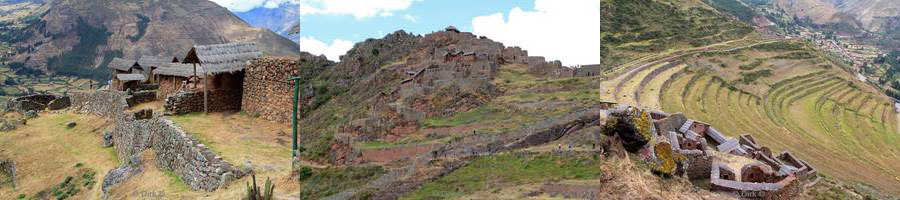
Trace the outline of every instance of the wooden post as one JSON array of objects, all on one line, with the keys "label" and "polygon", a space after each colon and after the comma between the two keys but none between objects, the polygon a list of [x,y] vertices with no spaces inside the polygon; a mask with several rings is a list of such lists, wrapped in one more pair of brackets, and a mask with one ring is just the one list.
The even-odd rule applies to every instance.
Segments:
[{"label": "wooden post", "polygon": [[[208,78],[208,71],[204,69],[204,79],[203,77],[204,83],[204,114],[208,114],[208,93],[209,89]],[[202,68],[202,64],[201,62],[201,66]]]}]

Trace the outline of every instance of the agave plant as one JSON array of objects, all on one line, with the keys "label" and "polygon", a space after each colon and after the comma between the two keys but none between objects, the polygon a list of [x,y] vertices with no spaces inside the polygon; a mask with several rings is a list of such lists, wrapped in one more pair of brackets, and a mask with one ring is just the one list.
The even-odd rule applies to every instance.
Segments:
[{"label": "agave plant", "polygon": [[253,181],[253,185],[247,184],[247,196],[243,199],[250,200],[273,200],[274,188],[275,186],[268,177],[266,181],[262,193],[256,183],[255,174],[251,176]]}]

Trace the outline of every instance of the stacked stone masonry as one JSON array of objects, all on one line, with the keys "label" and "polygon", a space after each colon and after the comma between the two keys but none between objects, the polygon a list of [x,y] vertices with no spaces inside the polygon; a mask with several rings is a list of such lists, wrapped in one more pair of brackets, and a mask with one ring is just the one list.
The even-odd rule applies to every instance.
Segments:
[{"label": "stacked stone masonry", "polygon": [[[686,156],[687,160],[684,165],[684,169],[691,180],[709,178],[712,190],[732,192],[743,198],[784,199],[790,199],[796,197],[800,192],[802,182],[809,181],[817,176],[814,168],[805,161],[797,158],[789,152],[784,151],[775,158],[769,149],[758,144],[751,135],[742,135],[737,139],[730,138],[708,124],[699,121],[688,119],[679,113],[662,117],[654,117],[654,123],[658,128],[657,136],[665,137],[664,141],[672,144],[672,150]],[[738,174],[723,163],[713,162],[710,155],[706,153],[707,149],[711,149],[726,153],[751,158],[760,162],[746,164]],[[708,140],[717,146],[708,146]]]},{"label": "stacked stone masonry", "polygon": [[156,117],[142,120],[135,119],[134,114],[128,114],[124,111],[128,108],[127,100],[130,96],[126,92],[114,91],[98,91],[90,93],[79,93],[72,95],[73,111],[83,113],[101,116],[113,119],[115,123],[111,131],[111,141],[115,145],[117,154],[123,167],[117,169],[132,169],[140,165],[140,154],[148,149],[154,150],[157,167],[171,171],[176,175],[192,190],[213,191],[235,179],[242,177],[245,173],[233,165],[226,162],[171,121],[166,119]]},{"label": "stacked stone masonry", "polygon": [[287,58],[261,58],[252,60],[250,65],[245,68],[246,72],[241,105],[241,110],[245,112],[257,114],[262,118],[269,120],[281,122],[287,122],[291,119],[293,100],[293,83],[287,79],[300,74],[300,64],[298,60]]},{"label": "stacked stone masonry", "polygon": [[191,92],[185,91],[180,92],[170,95],[166,98],[164,107],[166,111],[176,114],[185,114],[195,112],[205,112],[205,107],[204,103],[208,103],[208,111],[213,112],[236,111],[241,109],[241,90],[223,90],[199,91],[195,91]]},{"label": "stacked stone masonry", "polygon": [[69,97],[50,94],[33,94],[35,95],[30,95],[11,99],[6,102],[6,112],[16,112],[24,114],[30,112],[38,112],[42,111],[46,109],[53,110],[58,110],[67,108],[70,104]]}]

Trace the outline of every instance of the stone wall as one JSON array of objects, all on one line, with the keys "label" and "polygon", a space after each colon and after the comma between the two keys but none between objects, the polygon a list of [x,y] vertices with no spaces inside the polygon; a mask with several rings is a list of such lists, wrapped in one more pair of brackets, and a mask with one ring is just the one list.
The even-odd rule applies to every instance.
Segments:
[{"label": "stone wall", "polygon": [[226,162],[198,141],[193,138],[170,120],[158,118],[144,120],[120,121],[112,133],[113,140],[119,157],[124,165],[139,165],[140,153],[147,149],[152,149],[155,153],[156,164],[162,169],[169,170],[175,174],[191,188],[195,190],[212,191],[229,182],[244,175],[238,168],[231,164]]},{"label": "stone wall", "polygon": [[[39,112],[47,109],[50,104],[60,98],[59,96],[50,94],[35,94],[11,99],[6,102],[6,112],[18,112],[24,114],[28,112]],[[57,103],[55,108],[57,108],[63,103]],[[59,110],[57,109],[50,109],[53,110]]]},{"label": "stone wall", "polygon": [[188,92],[178,92],[167,97],[165,103],[164,107],[166,111],[176,114],[185,114],[195,112],[204,112],[204,94],[207,95],[208,110],[210,112],[236,111],[241,109],[241,90],[223,90],[211,90],[206,94],[202,91]]},{"label": "stone wall", "polygon": [[140,91],[136,92],[130,93],[131,97],[126,99],[129,107],[132,107],[139,104],[149,102],[156,100],[156,91]]},{"label": "stone wall", "polygon": [[100,116],[112,119],[117,119],[124,116],[124,110],[128,109],[127,97],[128,97],[127,93],[121,91],[105,90],[100,90],[93,92],[75,93],[71,95],[72,106],[71,109],[76,112]]},{"label": "stone wall", "polygon": [[287,79],[298,74],[301,67],[297,60],[288,58],[277,58],[267,57],[252,60],[250,65],[245,68],[246,72],[242,100],[241,110],[248,113],[258,114],[262,118],[273,121],[282,122],[289,122],[291,119],[293,100],[293,83]]},{"label": "stone wall", "polygon": [[179,127],[169,120],[163,119],[150,119],[151,144],[151,148],[155,150],[157,166],[172,171],[177,175],[192,189],[197,190],[213,191],[235,179],[245,175],[238,168],[231,164],[224,161],[221,157],[217,156],[204,145],[187,134]]},{"label": "stone wall", "polygon": [[88,114],[101,116],[113,119],[115,123],[110,134],[122,167],[112,170],[109,174],[118,177],[107,177],[111,184],[121,182],[124,176],[120,173],[112,173],[118,171],[140,170],[140,154],[149,149],[155,152],[155,159],[158,167],[171,171],[193,190],[213,191],[235,179],[242,177],[245,173],[233,165],[224,161],[210,150],[192,137],[170,120],[157,117],[143,120],[135,120],[133,116],[124,111],[128,108],[127,99],[131,97],[124,92],[103,90],[90,93],[77,93],[72,95],[73,111]]},{"label": "stone wall", "polygon": [[164,99],[168,96],[175,93],[180,90],[184,86],[187,79],[183,77],[169,76],[159,76],[159,87],[157,91],[157,99]]}]

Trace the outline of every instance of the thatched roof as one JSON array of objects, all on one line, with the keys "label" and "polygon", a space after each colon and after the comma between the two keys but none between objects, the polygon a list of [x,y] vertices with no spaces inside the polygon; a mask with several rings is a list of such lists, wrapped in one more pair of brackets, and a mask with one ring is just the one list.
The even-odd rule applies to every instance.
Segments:
[{"label": "thatched roof", "polygon": [[117,74],[116,77],[118,80],[125,81],[145,81],[146,79],[146,77],[142,74]]},{"label": "thatched roof", "polygon": [[[182,63],[197,63],[197,74],[200,75],[206,74],[213,75],[220,73],[231,73],[243,70],[245,66],[249,63],[251,59],[261,56],[262,54],[257,48],[255,43],[240,43],[233,43],[209,45],[199,45],[192,48],[182,60]],[[173,65],[175,69],[166,69],[161,72],[157,72],[157,74],[166,75],[187,77],[193,74],[193,64],[188,67]]]},{"label": "thatched roof", "polygon": [[256,47],[255,43],[229,43],[225,44],[203,45],[194,46],[187,54],[182,61],[184,63],[198,63],[204,65],[239,65],[241,66],[246,65],[249,60],[261,56],[262,54]]},{"label": "thatched roof", "polygon": [[[188,77],[194,74],[193,68],[192,64],[173,63],[169,63],[164,66],[157,68],[153,73],[157,75],[169,76]],[[197,66],[198,75],[202,75],[202,67]]]},{"label": "thatched roof", "polygon": [[113,58],[113,59],[107,66],[108,68],[113,69],[124,71],[129,71],[132,67],[136,65],[137,62],[133,60],[117,58]]},{"label": "thatched roof", "polygon": [[[173,63],[169,63],[164,67],[160,67],[154,70],[154,74],[166,76],[191,77],[190,76],[194,75],[194,64]],[[211,75],[210,76],[222,73],[231,73],[243,70],[245,65],[229,64],[209,64],[199,65],[199,63],[196,67],[196,72],[197,76]]]},{"label": "thatched roof", "polygon": [[144,55],[136,62],[146,70],[151,67],[161,67],[165,65],[166,64],[171,62],[170,58],[167,56],[150,56]]}]

